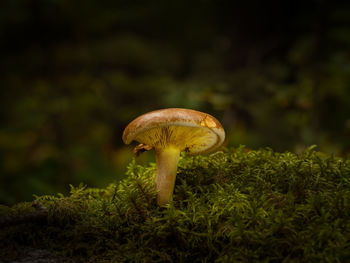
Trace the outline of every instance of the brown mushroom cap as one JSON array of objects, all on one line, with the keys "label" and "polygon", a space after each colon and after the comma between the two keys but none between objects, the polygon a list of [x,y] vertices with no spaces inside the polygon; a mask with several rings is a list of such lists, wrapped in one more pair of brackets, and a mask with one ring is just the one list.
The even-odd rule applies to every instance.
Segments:
[{"label": "brown mushroom cap", "polygon": [[205,113],[189,109],[175,108],[170,108],[168,109],[157,110],[142,115],[131,122],[124,130],[122,140],[127,144],[131,143],[134,140],[157,149],[168,147],[175,147],[190,154],[195,154],[209,152],[213,151],[221,145],[225,138],[225,133],[223,128],[219,121],[210,115]]}]

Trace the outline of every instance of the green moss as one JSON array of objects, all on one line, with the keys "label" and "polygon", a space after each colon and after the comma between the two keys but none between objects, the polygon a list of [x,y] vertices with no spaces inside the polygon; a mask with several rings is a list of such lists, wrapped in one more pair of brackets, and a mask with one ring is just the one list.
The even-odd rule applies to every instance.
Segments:
[{"label": "green moss", "polygon": [[[49,209],[47,224],[38,224],[33,223],[11,227],[0,233],[5,249],[11,246],[31,244],[47,248],[81,262],[279,262],[343,262],[350,261],[350,161],[313,151],[311,147],[299,156],[291,153],[277,153],[269,149],[250,151],[242,146],[209,155],[192,157],[182,156],[178,171],[173,202],[165,208],[157,208],[153,179],[155,168],[154,163],[147,167],[139,166],[133,160],[128,167],[128,178],[117,184],[112,184],[105,189],[92,189],[82,186],[72,187],[70,196],[44,196],[36,198]],[[0,209],[7,214],[30,209],[26,203],[16,207]]]}]

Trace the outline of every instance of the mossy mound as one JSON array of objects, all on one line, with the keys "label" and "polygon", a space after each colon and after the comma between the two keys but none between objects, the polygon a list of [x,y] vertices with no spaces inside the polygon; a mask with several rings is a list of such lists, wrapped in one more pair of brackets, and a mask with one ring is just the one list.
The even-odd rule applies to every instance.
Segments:
[{"label": "mossy mound", "polygon": [[[253,152],[241,147],[215,153],[208,156],[182,157],[179,165],[173,202],[165,208],[157,208],[156,203],[156,195],[152,178],[155,171],[154,163],[147,167],[139,166],[133,160],[128,167],[128,178],[117,184],[112,184],[106,189],[92,189],[84,187],[72,188],[70,196],[46,196],[38,197],[39,201],[48,208],[48,219],[39,224],[35,222],[8,227],[0,234],[4,247],[1,251],[5,252],[16,246],[29,245],[49,249],[79,262],[350,262],[350,161],[316,152],[310,148],[300,155],[289,153],[277,153],[268,148]],[[13,215],[31,210],[30,204],[23,203],[10,208],[2,207],[2,214]]]}]

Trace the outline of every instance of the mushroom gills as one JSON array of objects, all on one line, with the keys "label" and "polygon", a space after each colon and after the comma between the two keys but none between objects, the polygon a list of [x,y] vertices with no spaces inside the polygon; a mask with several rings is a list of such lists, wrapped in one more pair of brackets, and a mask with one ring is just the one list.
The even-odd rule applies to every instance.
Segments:
[{"label": "mushroom gills", "polygon": [[202,127],[198,127],[180,126],[172,125],[170,126],[158,127],[150,129],[139,135],[134,139],[141,143],[151,146],[156,149],[162,149],[167,147],[171,147],[179,149],[181,151],[185,151],[190,154],[199,153],[211,148],[216,144],[218,140],[218,136],[208,128]]}]

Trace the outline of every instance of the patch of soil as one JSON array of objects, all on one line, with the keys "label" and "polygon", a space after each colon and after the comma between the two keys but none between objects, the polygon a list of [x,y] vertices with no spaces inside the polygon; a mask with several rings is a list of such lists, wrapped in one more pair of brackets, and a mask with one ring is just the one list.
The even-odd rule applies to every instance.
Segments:
[{"label": "patch of soil", "polygon": [[[74,261],[68,258],[58,256],[49,251],[49,250],[30,247],[21,247],[11,251],[6,251],[6,256],[5,254],[3,259],[0,255],[0,262],[9,263],[74,263]],[[2,254],[1,252],[0,250],[0,254]]]}]

